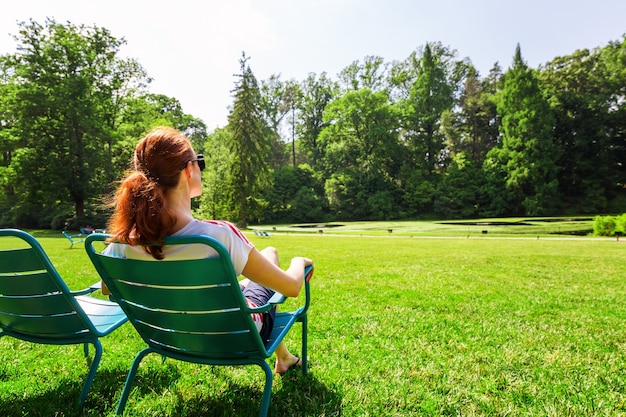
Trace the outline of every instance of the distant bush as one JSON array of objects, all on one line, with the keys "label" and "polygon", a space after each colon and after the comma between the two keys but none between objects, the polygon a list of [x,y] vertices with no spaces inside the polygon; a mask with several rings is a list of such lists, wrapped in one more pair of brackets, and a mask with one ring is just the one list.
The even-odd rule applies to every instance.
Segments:
[{"label": "distant bush", "polygon": [[617,231],[623,234],[626,230],[626,213],[619,216],[598,216],[594,217],[594,221],[593,226],[594,230],[594,234],[600,236],[614,236]]}]

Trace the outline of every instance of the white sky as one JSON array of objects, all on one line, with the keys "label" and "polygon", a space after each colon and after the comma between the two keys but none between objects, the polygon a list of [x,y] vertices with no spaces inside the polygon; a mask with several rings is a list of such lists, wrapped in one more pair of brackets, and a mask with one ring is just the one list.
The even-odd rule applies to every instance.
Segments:
[{"label": "white sky", "polygon": [[106,0],[13,0],[3,2],[0,12],[0,54],[14,53],[16,45],[11,35],[17,34],[17,22],[32,19],[44,25],[46,17],[52,17],[59,23],[95,25],[109,29],[114,37],[127,39],[120,56],[136,58],[154,80],[150,88],[151,92],[177,98],[181,102],[184,112],[204,120],[210,130],[225,125],[240,57],[244,50],[249,57],[251,69],[259,81],[268,79],[271,74],[281,74],[282,79],[304,80],[309,73],[326,73],[334,80],[343,68],[370,55],[380,56],[387,62],[403,60],[426,42],[438,42],[458,51],[459,58],[469,57],[483,76],[497,61],[505,71],[510,66],[516,45],[520,43],[522,56],[531,67],[537,67],[558,56],[569,55],[577,49],[603,47],[611,41],[621,40],[626,31],[626,0],[290,0]]}]

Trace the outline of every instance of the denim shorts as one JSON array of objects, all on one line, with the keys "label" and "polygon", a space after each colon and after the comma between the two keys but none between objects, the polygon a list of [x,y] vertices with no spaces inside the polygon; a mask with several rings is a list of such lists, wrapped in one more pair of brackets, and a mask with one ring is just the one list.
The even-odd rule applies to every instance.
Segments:
[{"label": "denim shorts", "polygon": [[[276,292],[252,281],[249,281],[248,285],[242,289],[243,295],[251,301],[257,306],[262,306],[266,304]],[[268,311],[263,313],[263,325],[260,331],[260,335],[264,343],[267,342],[273,328],[273,325],[276,312],[276,306],[274,306]]]}]

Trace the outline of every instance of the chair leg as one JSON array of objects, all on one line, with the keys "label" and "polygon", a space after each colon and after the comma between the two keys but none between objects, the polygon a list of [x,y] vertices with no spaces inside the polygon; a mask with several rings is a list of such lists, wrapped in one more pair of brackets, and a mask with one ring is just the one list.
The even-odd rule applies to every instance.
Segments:
[{"label": "chair leg", "polygon": [[153,351],[149,348],[145,348],[145,349],[139,352],[135,358],[126,380],[116,411],[116,415],[122,415],[132,387],[136,373],[138,369],[140,363],[144,357]]},{"label": "chair leg", "polygon": [[[79,398],[79,404],[81,408],[90,390],[92,384],[94,380],[98,366],[102,356],[102,347],[100,341],[96,339],[92,342],[95,348],[95,352],[89,372],[84,385],[83,389]],[[84,346],[85,351],[88,352],[87,342]]]},{"label": "chair leg", "polygon": [[308,348],[307,350],[308,342],[308,323],[307,316],[306,314],[301,318],[302,328],[302,372],[305,376],[308,372]]},{"label": "chair leg", "polygon": [[256,362],[261,366],[265,373],[265,382],[263,398],[262,399],[260,412],[259,417],[268,417],[269,407],[272,392],[273,374],[271,369],[267,362],[263,360]]}]

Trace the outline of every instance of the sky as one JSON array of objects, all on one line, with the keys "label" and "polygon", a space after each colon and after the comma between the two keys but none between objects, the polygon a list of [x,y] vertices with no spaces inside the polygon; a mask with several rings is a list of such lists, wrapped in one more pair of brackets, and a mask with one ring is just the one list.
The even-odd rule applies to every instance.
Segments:
[{"label": "sky", "polygon": [[385,62],[402,61],[428,42],[437,42],[458,52],[458,59],[469,58],[483,76],[497,63],[505,70],[510,67],[517,44],[521,47],[522,56],[529,66],[536,68],[559,56],[569,55],[580,49],[602,47],[613,41],[621,40],[626,32],[626,1],[622,0],[366,0],[146,0],[17,0],[3,3],[0,15],[0,54],[14,53],[17,45],[12,36],[18,32],[18,22],[32,19],[41,24],[49,17],[60,23],[104,27],[116,38],[123,38],[127,41],[120,51],[119,57],[137,59],[153,80],[149,91],[178,99],[185,112],[203,120],[210,131],[226,125],[242,51],[250,58],[248,62],[258,81],[267,80],[273,74],[280,75],[282,80],[302,81],[310,74],[326,73],[332,80],[345,67],[368,56],[380,56]]}]

